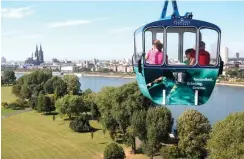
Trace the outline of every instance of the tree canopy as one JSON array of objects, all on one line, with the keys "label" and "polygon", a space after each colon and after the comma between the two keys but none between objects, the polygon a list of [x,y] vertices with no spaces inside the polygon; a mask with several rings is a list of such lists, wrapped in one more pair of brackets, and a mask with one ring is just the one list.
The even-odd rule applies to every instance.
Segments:
[{"label": "tree canopy", "polygon": [[8,84],[6,85],[13,84],[14,84],[15,80],[16,80],[15,73],[13,70],[5,70],[3,73],[2,80],[2,84]]},{"label": "tree canopy", "polygon": [[111,143],[105,147],[104,154],[104,159],[123,159],[125,158],[125,154],[123,148],[117,144],[115,143]]},{"label": "tree canopy", "polygon": [[178,136],[179,140],[178,147],[180,148],[184,155],[190,158],[198,158],[206,156],[206,144],[208,137],[209,139],[209,134],[211,129],[211,125],[207,118],[204,115],[197,111],[192,109],[187,109],[183,114],[179,116],[177,123]]},{"label": "tree canopy", "polygon": [[172,117],[171,113],[169,109],[165,107],[158,107],[154,108],[150,108],[147,112],[146,123],[146,130],[147,132],[146,139],[144,142],[144,152],[153,158],[153,156],[161,147],[161,143],[167,141],[169,137],[169,133],[171,132],[172,126]]},{"label": "tree canopy", "polygon": [[65,75],[63,78],[67,85],[67,92],[73,95],[78,95],[80,92],[80,87],[81,85],[78,77],[74,75]]},{"label": "tree canopy", "polygon": [[210,134],[210,138],[208,141],[207,146],[209,151],[209,155],[211,159],[216,159],[220,158],[227,159],[239,159],[244,158],[244,112],[236,112],[238,113],[233,113],[231,114],[225,119],[216,123],[213,127],[212,131]]},{"label": "tree canopy", "polygon": [[68,115],[69,119],[73,118],[72,117],[72,116],[81,114],[82,113],[87,111],[86,107],[85,107],[81,96],[73,95],[65,95],[64,97],[60,98],[56,101],[55,106],[60,114],[63,115]]}]

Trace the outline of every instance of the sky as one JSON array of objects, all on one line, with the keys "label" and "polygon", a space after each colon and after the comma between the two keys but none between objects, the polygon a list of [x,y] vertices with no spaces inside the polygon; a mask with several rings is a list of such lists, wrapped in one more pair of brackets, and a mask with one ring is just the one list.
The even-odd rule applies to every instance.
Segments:
[{"label": "sky", "polygon": [[[109,1],[103,2],[99,1],[95,2],[75,1],[71,2],[67,1],[54,1],[50,2],[46,1],[41,2],[29,1],[5,1],[1,3],[2,7],[1,12],[1,35],[2,43],[1,54],[8,60],[22,61],[30,57],[35,50],[37,44],[42,46],[44,53],[44,60],[49,61],[53,58],[73,60],[87,60],[95,58],[103,60],[131,58],[133,51],[133,32],[139,27],[147,23],[154,21],[159,20],[164,1],[136,1],[132,2],[128,1],[123,1],[117,2]],[[239,52],[241,57],[244,57],[244,22],[242,17],[244,14],[244,1],[200,1],[178,1],[178,8],[181,15],[185,15],[185,12],[193,12],[193,18],[213,23],[219,26],[222,31],[222,37],[221,44],[228,47],[230,51],[228,56],[234,57],[236,52]],[[168,10],[168,14],[172,13],[171,3],[169,3]]]}]

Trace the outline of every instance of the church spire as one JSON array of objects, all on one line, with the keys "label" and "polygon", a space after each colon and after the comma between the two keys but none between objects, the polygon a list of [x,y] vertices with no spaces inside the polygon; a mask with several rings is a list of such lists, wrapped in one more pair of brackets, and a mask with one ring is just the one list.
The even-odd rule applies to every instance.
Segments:
[{"label": "church spire", "polygon": [[42,53],[42,47],[40,43],[40,50]]},{"label": "church spire", "polygon": [[35,57],[35,60],[39,61],[38,49],[38,45],[36,43],[36,49],[34,57]]},{"label": "church spire", "polygon": [[43,55],[42,46],[40,44],[40,49],[38,54],[39,56],[39,61],[40,63],[44,63],[44,59]]},{"label": "church spire", "polygon": [[36,43],[36,52],[38,52],[38,45]]}]

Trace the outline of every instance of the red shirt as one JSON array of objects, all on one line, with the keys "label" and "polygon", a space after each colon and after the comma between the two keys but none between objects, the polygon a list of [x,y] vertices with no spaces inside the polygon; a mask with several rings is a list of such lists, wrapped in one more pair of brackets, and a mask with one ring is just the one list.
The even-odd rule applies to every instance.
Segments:
[{"label": "red shirt", "polygon": [[[201,49],[200,51],[199,49],[199,60],[198,58],[199,62],[199,65],[204,66],[209,65],[210,61],[210,56],[209,52],[206,51]],[[192,58],[195,58],[196,53],[195,50],[190,54],[191,59]]]},{"label": "red shirt", "polygon": [[209,65],[210,61],[210,56],[209,52],[208,52],[204,50],[199,50],[199,63],[202,67],[203,66]]}]

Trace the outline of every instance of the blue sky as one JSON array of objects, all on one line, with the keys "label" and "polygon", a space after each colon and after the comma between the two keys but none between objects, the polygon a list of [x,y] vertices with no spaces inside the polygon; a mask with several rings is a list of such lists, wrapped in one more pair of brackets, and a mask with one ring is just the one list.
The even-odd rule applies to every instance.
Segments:
[{"label": "blue sky", "polygon": [[[128,2],[130,1],[114,2],[110,1],[104,2],[84,2],[80,1],[74,2],[20,2],[5,2],[2,2],[2,28],[1,32],[2,42],[2,56],[4,56],[9,60],[24,60],[34,52],[36,44],[42,44],[45,60],[50,60],[54,57],[59,59],[80,60],[92,59],[95,57],[99,59],[118,59],[131,58],[133,51],[133,33],[135,29],[149,22],[154,21],[159,19],[163,5],[163,1],[145,2]],[[191,1],[178,1],[178,6],[181,16],[186,12],[193,12],[193,18],[211,22],[216,24],[222,29],[222,46],[227,46],[230,50],[230,56],[234,56],[237,51],[244,57],[244,22],[242,17],[244,14],[244,1],[231,2],[225,1],[218,1],[214,2],[208,1],[197,2]],[[169,3],[168,13],[172,13],[171,4]]]}]

